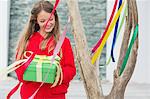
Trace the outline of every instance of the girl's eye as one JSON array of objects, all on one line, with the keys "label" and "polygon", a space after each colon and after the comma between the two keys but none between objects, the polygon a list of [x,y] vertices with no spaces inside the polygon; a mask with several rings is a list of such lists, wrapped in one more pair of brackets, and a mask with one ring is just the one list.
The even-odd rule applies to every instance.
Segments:
[{"label": "girl's eye", "polygon": [[54,20],[52,19],[54,18],[50,18],[50,21]]},{"label": "girl's eye", "polygon": [[46,22],[44,21],[46,20],[43,20],[39,22],[43,23]]}]

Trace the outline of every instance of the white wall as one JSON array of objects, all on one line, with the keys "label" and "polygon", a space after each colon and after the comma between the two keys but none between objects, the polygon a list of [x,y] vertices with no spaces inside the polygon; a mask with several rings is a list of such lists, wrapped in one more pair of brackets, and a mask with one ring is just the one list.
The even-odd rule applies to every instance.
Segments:
[{"label": "white wall", "polygon": [[[9,33],[8,33],[9,31],[9,13],[10,7],[9,9],[10,5],[9,7],[10,3],[10,1],[8,0],[0,0],[0,68],[3,68],[7,66],[8,56],[8,39],[9,35],[8,37]],[[3,78],[7,77],[5,76],[7,75],[3,75]]]},{"label": "white wall", "polygon": [[[139,17],[139,44],[138,57],[136,66],[135,70],[131,79],[131,82],[142,83],[149,83],[150,85],[150,77],[147,75],[150,75],[150,60],[149,62],[150,56],[150,47],[148,43],[149,41],[150,43],[150,28],[149,30],[150,22],[150,12],[149,14],[150,6],[150,0],[137,0],[138,11]],[[117,62],[115,63],[110,63],[108,67],[107,65],[107,77],[106,79],[112,82],[113,76],[113,72],[116,67]],[[107,20],[109,19],[115,0],[107,0]],[[121,41],[122,36],[123,35],[121,35],[117,41],[115,48],[115,58],[118,60],[119,55],[120,51],[119,51],[121,44],[120,46],[122,39]],[[113,36],[113,32],[109,39],[107,43],[107,58],[108,58],[110,54],[111,44]],[[122,34],[124,33],[120,33]]]},{"label": "white wall", "polygon": [[134,74],[132,78],[132,81],[142,83],[149,83],[150,85],[150,76],[149,78],[150,72],[150,60],[149,62],[150,56],[150,47],[148,42],[150,42],[150,38],[149,40],[150,34],[150,28],[149,30],[150,22],[150,12],[149,14],[150,6],[150,0],[146,0],[142,1],[141,0],[137,3],[139,8],[138,11],[139,9],[139,41],[140,39],[139,45],[140,49],[139,47],[139,52],[138,59]]}]

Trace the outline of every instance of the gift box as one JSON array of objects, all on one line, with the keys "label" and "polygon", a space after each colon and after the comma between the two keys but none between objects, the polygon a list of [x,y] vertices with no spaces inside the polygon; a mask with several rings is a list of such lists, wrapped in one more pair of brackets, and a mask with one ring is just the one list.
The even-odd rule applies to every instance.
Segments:
[{"label": "gift box", "polygon": [[[24,73],[23,78],[26,81],[30,81],[39,82],[52,83],[50,84],[54,83],[56,75],[57,67],[58,64],[59,66],[60,57],[58,56],[55,57],[55,60],[52,65],[51,62],[52,56],[39,55],[35,55],[34,59],[32,61]],[[47,79],[44,78],[46,77]]]}]

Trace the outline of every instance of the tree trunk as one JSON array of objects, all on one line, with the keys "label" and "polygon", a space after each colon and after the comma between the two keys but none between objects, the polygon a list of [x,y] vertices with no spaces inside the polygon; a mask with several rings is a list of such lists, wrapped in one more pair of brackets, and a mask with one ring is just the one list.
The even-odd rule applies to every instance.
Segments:
[{"label": "tree trunk", "polygon": [[126,26],[123,39],[122,44],[122,45],[120,53],[119,62],[118,60],[117,70],[114,71],[114,83],[111,91],[109,95],[104,98],[107,99],[124,99],[124,95],[126,87],[129,81],[130,80],[134,70],[136,63],[137,56],[138,44],[138,35],[137,37],[132,48],[132,50],[130,54],[129,59],[127,63],[126,67],[122,75],[120,77],[119,75],[120,67],[122,63],[126,53],[126,49],[127,51],[130,35],[131,29],[135,27],[138,23],[138,17],[136,1],[134,0],[127,0],[128,6],[128,14],[127,19]]},{"label": "tree trunk", "polygon": [[138,35],[137,37],[132,48],[126,67],[124,71],[121,76],[119,76],[120,66],[121,66],[127,50],[130,37],[131,29],[137,25],[138,23],[138,18],[137,9],[136,0],[127,0],[128,6],[128,15],[126,19],[126,24],[125,28],[124,35],[121,47],[120,54],[117,66],[117,68],[114,72],[114,81],[113,86],[109,95],[105,96],[103,94],[101,84],[99,81],[98,75],[97,75],[95,66],[91,64],[90,53],[88,50],[86,38],[84,31],[82,22],[81,17],[79,11],[78,5],[78,1],[76,0],[67,0],[67,3],[71,19],[72,26],[75,43],[76,51],[77,55],[77,59],[80,65],[79,65],[83,80],[85,89],[87,94],[88,99],[124,99],[124,95],[126,87],[133,73],[135,66],[137,57],[138,43]]},{"label": "tree trunk", "polygon": [[80,68],[83,75],[82,74],[84,85],[86,90],[87,96],[90,99],[102,99],[103,93],[102,95],[102,91],[101,89],[98,75],[97,75],[95,66],[94,66],[91,64],[90,53],[89,54],[87,43],[86,36],[85,36],[82,22],[78,7],[78,3],[77,0],[67,0],[68,7],[71,19],[72,26],[73,28],[73,32],[72,32],[74,36],[75,44],[77,55],[78,57],[77,58],[80,65]]}]

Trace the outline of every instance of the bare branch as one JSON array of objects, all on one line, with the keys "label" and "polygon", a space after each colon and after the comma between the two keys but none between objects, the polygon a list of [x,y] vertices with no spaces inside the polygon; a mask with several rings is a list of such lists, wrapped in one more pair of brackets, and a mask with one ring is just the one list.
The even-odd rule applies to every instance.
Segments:
[{"label": "bare branch", "polygon": [[[133,46],[132,51],[129,58],[127,65],[122,76],[121,83],[126,86],[132,75],[136,64],[137,55],[138,45],[138,36],[137,36]],[[132,9],[131,10],[133,14],[132,15],[132,16],[134,20],[133,21],[133,28],[135,28],[135,27],[138,23],[138,17],[137,8],[136,1],[135,0],[131,0],[131,5]]]},{"label": "bare branch", "polygon": [[127,0],[128,6],[128,16],[125,18],[127,18],[126,21],[124,34],[122,43],[120,51],[120,55],[118,60],[117,69],[116,73],[118,73],[114,75],[118,75],[115,77],[119,77],[120,66],[121,68],[123,61],[123,60],[125,56],[127,50],[130,37],[130,35],[132,27],[132,15],[131,8],[130,3],[131,5],[130,1],[132,0]]}]

